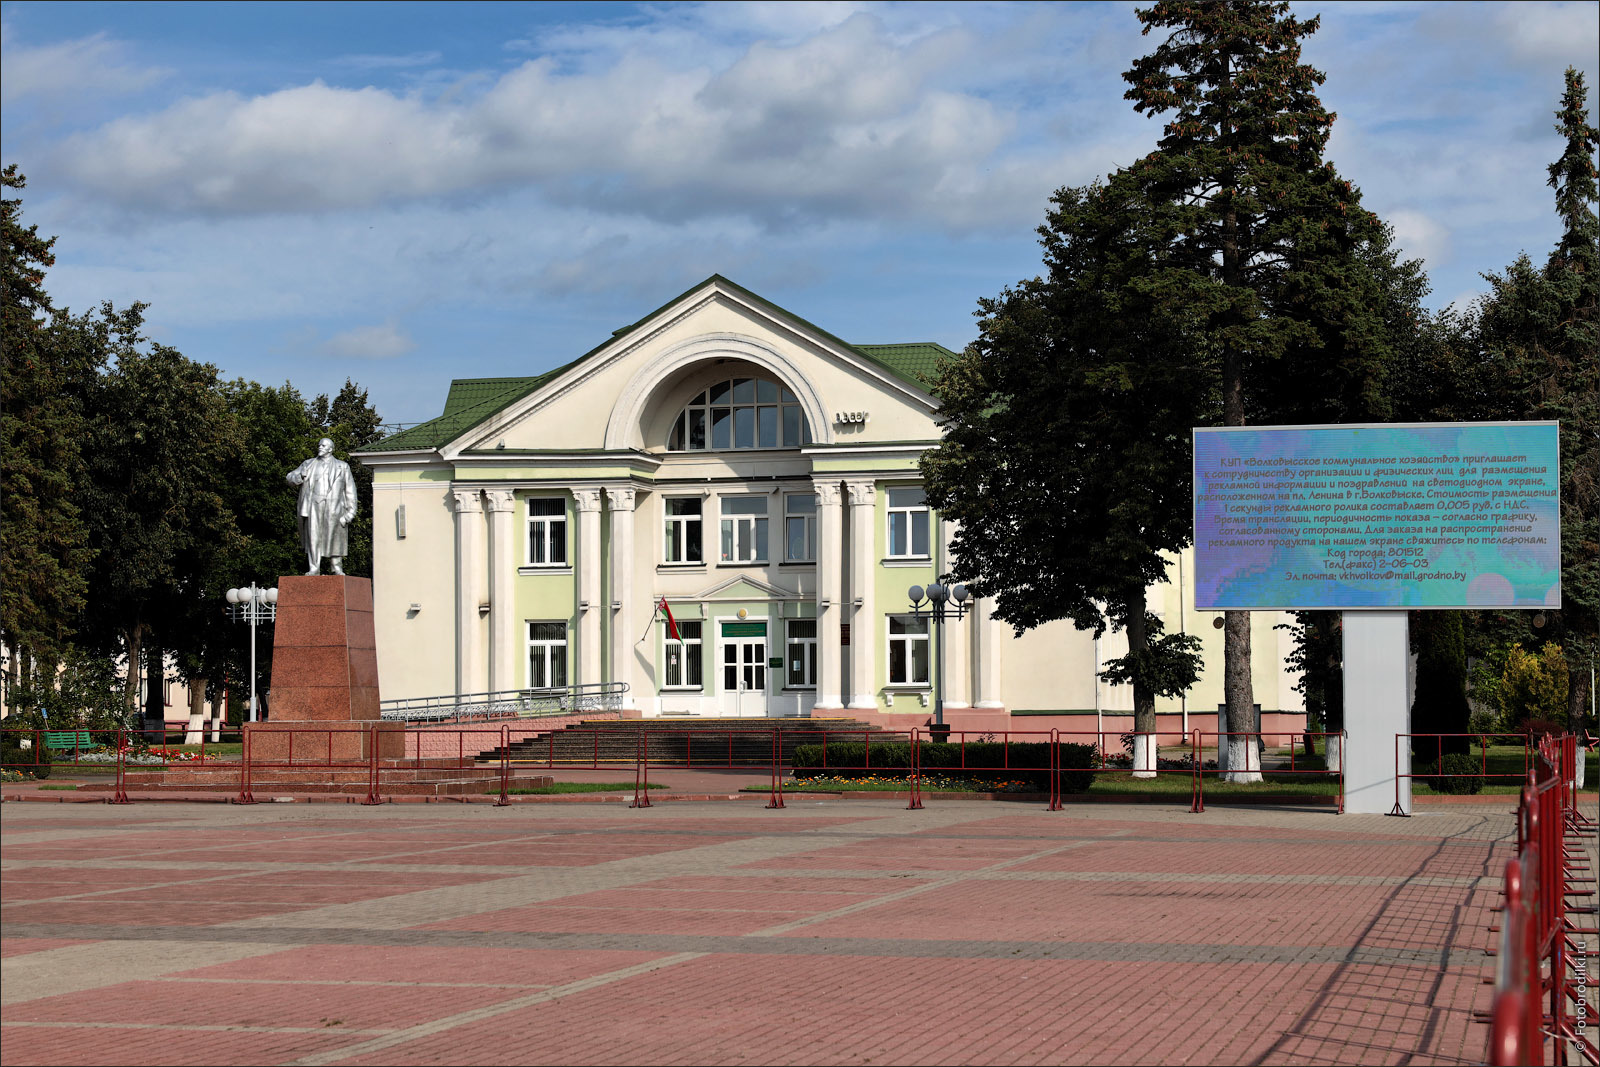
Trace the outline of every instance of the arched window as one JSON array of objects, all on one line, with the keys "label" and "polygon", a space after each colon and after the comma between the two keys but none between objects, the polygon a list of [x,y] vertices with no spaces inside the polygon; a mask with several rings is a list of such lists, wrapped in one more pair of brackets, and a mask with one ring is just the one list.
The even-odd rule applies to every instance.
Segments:
[{"label": "arched window", "polygon": [[668,451],[692,451],[738,449],[794,448],[811,443],[809,428],[797,398],[788,388],[774,381],[760,378],[735,378],[717,383],[691,400],[673,424],[668,440]]}]

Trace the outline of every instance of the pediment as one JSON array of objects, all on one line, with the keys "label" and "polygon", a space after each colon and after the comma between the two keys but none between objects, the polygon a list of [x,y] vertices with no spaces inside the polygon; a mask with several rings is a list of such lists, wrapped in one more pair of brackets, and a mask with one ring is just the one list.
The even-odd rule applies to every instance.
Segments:
[{"label": "pediment", "polygon": [[808,599],[797,591],[784,589],[748,575],[738,575],[720,582],[696,594],[689,599],[704,601],[718,601]]},{"label": "pediment", "polygon": [[797,395],[816,443],[824,447],[836,441],[835,412],[871,409],[876,425],[846,428],[845,438],[874,437],[881,427],[885,439],[936,439],[935,401],[924,389],[891,373],[884,364],[809,323],[720,278],[712,278],[615,334],[606,342],[469,428],[441,450],[446,458],[489,450],[579,450],[611,453],[660,450],[665,442],[654,440],[652,417],[692,396],[694,384],[685,377],[720,364],[739,365],[745,372],[777,378]]}]

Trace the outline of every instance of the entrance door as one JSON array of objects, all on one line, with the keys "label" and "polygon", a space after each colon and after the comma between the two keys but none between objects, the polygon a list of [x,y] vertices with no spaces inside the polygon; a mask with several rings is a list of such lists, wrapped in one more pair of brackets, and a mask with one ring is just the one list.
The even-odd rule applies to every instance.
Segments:
[{"label": "entrance door", "polygon": [[767,713],[766,676],[767,666],[765,622],[722,623],[722,691],[725,714],[743,717],[765,717]]}]

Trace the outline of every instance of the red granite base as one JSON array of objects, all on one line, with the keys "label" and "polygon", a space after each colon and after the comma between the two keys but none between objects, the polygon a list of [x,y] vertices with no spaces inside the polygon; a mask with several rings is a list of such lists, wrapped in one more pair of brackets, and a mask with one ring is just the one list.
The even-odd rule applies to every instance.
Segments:
[{"label": "red granite base", "polygon": [[280,577],[274,638],[271,701],[273,724],[369,722],[379,720],[379,690],[370,579],[342,576]]},{"label": "red granite base", "polygon": [[284,722],[275,720],[248,726],[251,762],[290,762],[361,763],[370,759],[372,737],[377,736],[378,758],[399,760],[406,756],[405,725],[397,722],[341,723],[298,721]]}]

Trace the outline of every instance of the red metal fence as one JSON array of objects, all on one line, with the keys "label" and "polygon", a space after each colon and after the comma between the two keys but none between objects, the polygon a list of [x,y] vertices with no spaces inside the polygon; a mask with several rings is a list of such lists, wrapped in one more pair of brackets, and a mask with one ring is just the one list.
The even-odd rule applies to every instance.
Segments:
[{"label": "red metal fence", "polygon": [[1575,736],[1543,737],[1533,759],[1517,810],[1518,858],[1506,864],[1500,953],[1485,1061],[1492,1065],[1567,1064],[1573,1056],[1590,1065],[1600,1063],[1600,1053],[1591,1034],[1590,973],[1585,938],[1596,934],[1594,905],[1574,905],[1569,898],[1594,896],[1574,886],[1595,883],[1581,848],[1595,839],[1596,825],[1577,808],[1576,761],[1581,755]]}]

